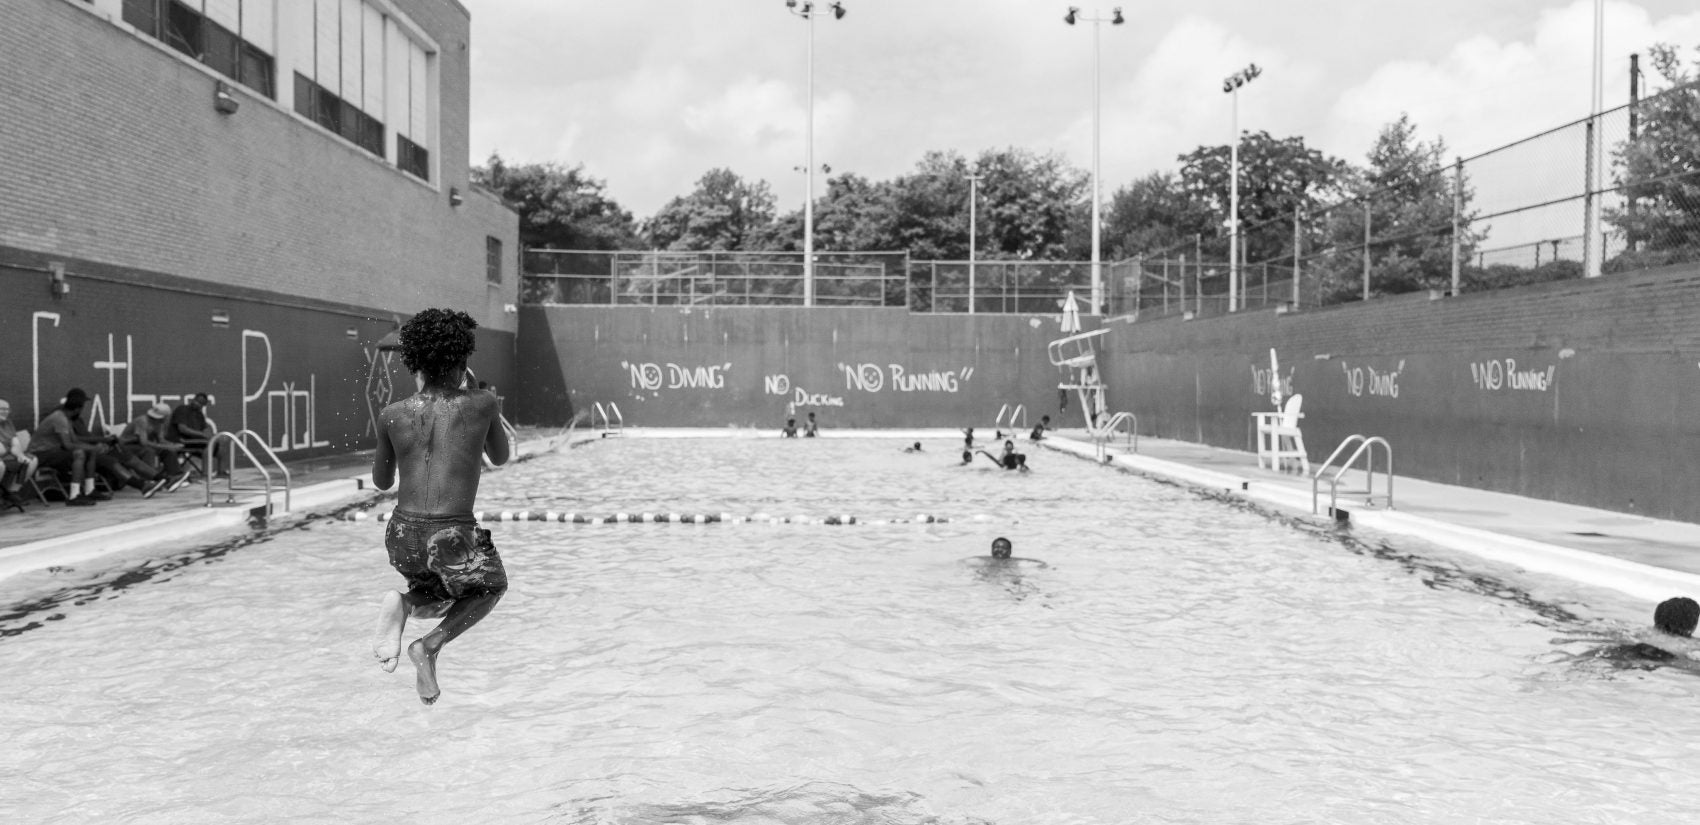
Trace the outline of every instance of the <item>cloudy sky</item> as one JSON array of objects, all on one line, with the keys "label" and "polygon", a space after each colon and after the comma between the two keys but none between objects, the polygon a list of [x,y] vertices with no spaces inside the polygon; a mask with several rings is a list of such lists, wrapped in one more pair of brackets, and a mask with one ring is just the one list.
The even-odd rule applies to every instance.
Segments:
[{"label": "cloudy sky", "polygon": [[[1240,93],[1240,126],[1281,136],[1298,135],[1330,154],[1361,162],[1379,126],[1408,111],[1424,137],[1444,136],[1450,153],[1468,156],[1586,115],[1590,106],[1593,0],[1429,0],[1423,4],[1374,0],[1193,0],[1124,4],[1125,26],[1102,26],[1102,177],[1105,193],[1150,171],[1176,169],[1175,157],[1204,143],[1225,144],[1232,134],[1230,99],[1220,91],[1223,77],[1254,61],[1264,75]],[[498,151],[508,160],[580,163],[641,219],[713,167],[769,181],[783,210],[802,203],[807,98],[807,22],[788,14],[781,0],[463,0],[473,14],[471,147],[475,163]],[[1068,3],[1049,0],[843,0],[849,13],[839,21],[822,14],[815,22],[815,161],[880,180],[908,171],[927,149],[953,149],[971,157],[982,149],[1009,146],[1059,152],[1083,170],[1091,167],[1094,26],[1063,24]],[[1700,10],[1692,0],[1607,0],[1605,34],[1607,107],[1627,101],[1628,55],[1658,42],[1700,47]],[[1107,17],[1112,6],[1082,6]]]}]

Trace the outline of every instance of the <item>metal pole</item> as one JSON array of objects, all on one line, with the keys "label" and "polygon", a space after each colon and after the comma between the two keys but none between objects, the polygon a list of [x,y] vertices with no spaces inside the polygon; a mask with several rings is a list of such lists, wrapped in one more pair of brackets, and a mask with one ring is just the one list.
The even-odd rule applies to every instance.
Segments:
[{"label": "metal pole", "polygon": [[1201,233],[1195,233],[1195,301],[1197,305],[1197,313],[1202,315],[1202,292],[1203,262],[1201,248]]},{"label": "metal pole", "polygon": [[1590,278],[1599,277],[1602,271],[1603,239],[1599,232],[1601,199],[1596,194],[1601,187],[1602,142],[1598,127],[1603,101],[1603,51],[1604,0],[1595,0],[1593,28],[1593,70],[1591,78],[1591,114],[1587,134],[1587,178],[1584,252],[1585,264],[1584,276]]},{"label": "metal pole", "polygon": [[1459,293],[1461,285],[1462,245],[1463,220],[1462,216],[1464,183],[1462,159],[1456,157],[1454,171],[1453,225],[1451,259],[1451,293],[1454,297]]},{"label": "metal pole", "polygon": [[[1640,73],[1638,55],[1634,52],[1630,56],[1630,69],[1628,137],[1631,144],[1635,143],[1638,138],[1640,89],[1639,82]],[[1636,226],[1637,203],[1632,188],[1626,192],[1627,210],[1631,218],[1629,225],[1632,227]],[[1629,251],[1639,251],[1638,234],[1632,229],[1627,234]]]},{"label": "metal pole", "polygon": [[1370,252],[1371,226],[1370,201],[1366,195],[1363,200],[1364,228],[1363,253],[1363,300],[1368,301],[1370,297],[1370,269],[1371,265]]},{"label": "metal pole", "polygon": [[975,309],[976,262],[977,242],[977,186],[980,176],[971,174],[967,176],[971,188],[970,201],[970,244],[969,267],[969,313],[973,314]]},{"label": "metal pole", "polygon": [[804,257],[804,306],[811,307],[815,304],[813,216],[813,181],[814,165],[813,161],[814,63],[813,57],[814,47],[815,12],[809,8],[805,13],[808,31],[806,159],[805,167],[806,183]]},{"label": "metal pole", "polygon": [[1100,59],[1101,21],[1095,17],[1094,21],[1093,136],[1092,201],[1091,217],[1092,228],[1092,305],[1094,314],[1101,314],[1103,293],[1100,252],[1100,115],[1101,104],[1100,83],[1101,66]]},{"label": "metal pole", "polygon": [[1302,216],[1300,207],[1295,204],[1294,213],[1293,257],[1292,284],[1292,300],[1291,309],[1298,310],[1300,303],[1301,248],[1302,244],[1301,225]]},{"label": "metal pole", "polygon": [[1230,241],[1229,257],[1228,312],[1236,312],[1236,298],[1239,285],[1238,247],[1239,233],[1238,194],[1237,190],[1239,130],[1237,124],[1237,98],[1238,86],[1231,92],[1232,102],[1232,137],[1230,146],[1231,158],[1231,192],[1229,216],[1228,220]]}]

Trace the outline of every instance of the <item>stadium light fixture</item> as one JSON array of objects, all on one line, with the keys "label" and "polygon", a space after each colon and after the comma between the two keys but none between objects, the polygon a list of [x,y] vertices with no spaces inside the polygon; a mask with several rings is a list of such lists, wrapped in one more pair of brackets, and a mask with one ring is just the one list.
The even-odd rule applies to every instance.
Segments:
[{"label": "stadium light fixture", "polygon": [[1254,62],[1245,68],[1227,77],[1223,84],[1223,91],[1232,96],[1232,139],[1230,144],[1231,160],[1231,183],[1229,217],[1226,222],[1229,232],[1230,246],[1228,312],[1237,311],[1241,273],[1239,255],[1238,163],[1238,149],[1240,138],[1238,123],[1237,93],[1240,88],[1260,76],[1262,71]]},{"label": "stadium light fixture", "polygon": [[[813,201],[815,164],[813,158],[814,100],[814,32],[815,4],[810,0],[786,0],[786,6],[789,12],[805,20],[808,25],[807,90],[806,159],[804,167],[806,179],[804,241],[804,306],[813,306],[815,302],[815,279]],[[834,19],[841,19],[848,13],[843,3],[835,1],[829,5]]]},{"label": "stadium light fixture", "polygon": [[1071,6],[1063,21],[1072,27],[1080,20],[1094,24],[1093,127],[1092,190],[1092,215],[1091,308],[1093,313],[1102,315],[1104,298],[1101,257],[1100,183],[1101,64],[1100,34],[1101,24],[1122,25],[1125,21],[1120,7],[1115,8],[1111,17],[1094,16],[1084,17],[1079,15],[1079,7]]}]

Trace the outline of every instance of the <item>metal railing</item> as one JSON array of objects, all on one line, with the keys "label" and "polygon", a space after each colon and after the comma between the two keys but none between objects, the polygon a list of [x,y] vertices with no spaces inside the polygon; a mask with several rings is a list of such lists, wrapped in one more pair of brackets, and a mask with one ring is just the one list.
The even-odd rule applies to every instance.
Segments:
[{"label": "metal railing", "polygon": [[[1384,457],[1385,491],[1382,497],[1387,508],[1393,509],[1393,475],[1391,446],[1385,439],[1378,436],[1368,436],[1353,434],[1342,441],[1313,475],[1313,514],[1318,514],[1320,487],[1325,473],[1332,468],[1336,471],[1327,479],[1330,489],[1330,505],[1328,513],[1337,517],[1338,496],[1343,492],[1348,495],[1363,495],[1366,506],[1374,506],[1376,497],[1374,479],[1374,446],[1381,445]],[[1366,483],[1364,490],[1339,490],[1340,480],[1361,456],[1365,458],[1364,474]],[[1332,467],[1333,462],[1344,450],[1355,444],[1356,448],[1351,454],[1337,469]]]},{"label": "metal railing", "polygon": [[1126,447],[1134,452],[1138,452],[1138,432],[1139,428],[1137,415],[1127,411],[1121,411],[1114,414],[1103,426],[1096,428],[1093,434],[1097,458],[1101,463],[1108,458],[1108,443],[1123,424],[1128,424]]},{"label": "metal railing", "polygon": [[231,456],[231,467],[226,479],[225,493],[230,493],[226,501],[234,501],[234,493],[246,491],[254,492],[263,491],[266,497],[266,515],[272,513],[273,483],[271,473],[247,446],[246,442],[251,438],[282,475],[282,485],[285,502],[284,511],[289,512],[291,507],[290,492],[292,487],[291,476],[287,467],[259,434],[252,430],[245,430],[217,432],[208,442],[203,453],[203,469],[205,493],[205,507],[213,506],[214,447],[222,441],[231,444],[235,450],[240,451],[261,474],[263,481],[263,486],[238,485],[235,480],[236,471],[235,456]]},{"label": "metal railing", "polygon": [[[600,433],[601,437],[619,436],[623,435],[623,417],[616,403],[609,401],[606,410],[600,402],[594,402],[592,416],[592,428]],[[597,423],[600,418],[600,424]]]},{"label": "metal railing", "polygon": [[[1027,418],[1024,404],[1018,404],[1012,407],[1008,404],[1003,404],[1000,409],[995,420],[995,431],[1001,432],[1006,424],[1012,433],[1017,433],[1027,428]],[[1021,423],[1017,424],[1018,418]]]}]

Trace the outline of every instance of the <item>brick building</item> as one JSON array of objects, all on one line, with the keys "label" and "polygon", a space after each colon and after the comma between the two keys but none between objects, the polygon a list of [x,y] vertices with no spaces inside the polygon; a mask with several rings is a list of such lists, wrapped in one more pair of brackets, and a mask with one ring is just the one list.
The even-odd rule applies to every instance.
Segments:
[{"label": "brick building", "polygon": [[91,393],[96,420],[122,423],[154,402],[204,390],[215,396],[211,416],[224,429],[251,428],[286,457],[369,447],[372,412],[403,389],[406,373],[376,343],[403,319],[428,305],[466,309],[481,325],[475,372],[498,387],[510,381],[517,324],[517,216],[468,180],[469,13],[457,0],[9,0],[0,6],[0,353],[0,396],[12,402],[14,423],[31,427],[73,385]]}]

